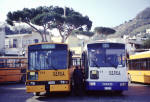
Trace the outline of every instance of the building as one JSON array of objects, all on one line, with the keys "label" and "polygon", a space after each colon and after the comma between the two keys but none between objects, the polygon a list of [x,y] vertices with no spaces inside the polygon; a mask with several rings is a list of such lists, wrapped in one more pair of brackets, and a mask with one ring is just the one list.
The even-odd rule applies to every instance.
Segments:
[{"label": "building", "polygon": [[5,32],[3,27],[1,27],[0,30],[0,55],[4,55],[5,49]]},{"label": "building", "polygon": [[[81,57],[83,45],[84,39],[83,39],[80,37],[76,35],[70,35],[66,41],[64,42],[67,43],[69,47],[73,54],[73,57]],[[62,38],[59,36],[53,36],[52,38],[52,42],[56,42],[60,43]]]},{"label": "building", "polygon": [[[20,34],[10,35],[6,35],[5,40],[5,55],[12,56],[21,56],[26,55],[27,51],[28,44],[29,45],[34,43],[38,43],[42,42],[41,35],[38,33],[35,32],[31,34]],[[82,50],[82,48],[83,40],[79,39],[77,36],[73,35],[74,36],[69,36],[65,43],[67,43],[72,51],[73,51],[75,57],[76,56],[81,56]],[[61,37],[59,36],[54,36],[51,38],[51,42],[53,42],[60,43],[61,41]],[[50,43],[50,38],[49,34],[47,34],[47,38]]]},{"label": "building", "polygon": [[143,37],[143,34],[138,34],[135,36],[131,36],[127,35],[129,36],[125,35],[124,38],[126,44],[127,52],[131,55],[136,53],[137,52],[147,51],[149,49],[144,49],[143,46],[143,42],[148,39],[147,37]]},{"label": "building", "polygon": [[70,48],[73,53],[73,57],[81,57],[81,56],[83,49],[85,39],[84,39],[79,36],[75,35],[70,35],[72,36],[69,36],[66,42],[66,44],[67,42]]},{"label": "building", "polygon": [[146,33],[150,34],[150,29],[146,29]]},{"label": "building", "polygon": [[42,41],[40,35],[38,33],[34,33],[32,34],[20,34],[10,35],[6,35],[5,40],[5,55],[14,56],[19,55],[17,56],[22,56],[26,54],[28,45],[30,44],[37,43]]}]

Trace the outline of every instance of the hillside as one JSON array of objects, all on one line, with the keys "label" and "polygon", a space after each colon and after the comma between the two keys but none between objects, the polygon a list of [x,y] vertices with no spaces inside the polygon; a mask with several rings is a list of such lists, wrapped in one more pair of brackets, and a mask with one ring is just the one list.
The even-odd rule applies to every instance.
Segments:
[{"label": "hillside", "polygon": [[141,32],[145,32],[146,31],[144,30],[149,28],[150,30],[150,8],[147,8],[145,9],[138,14],[137,15],[134,19],[130,20],[127,22],[125,22],[125,23],[118,26],[114,28],[116,31],[115,35],[117,36],[128,35],[135,35]]}]

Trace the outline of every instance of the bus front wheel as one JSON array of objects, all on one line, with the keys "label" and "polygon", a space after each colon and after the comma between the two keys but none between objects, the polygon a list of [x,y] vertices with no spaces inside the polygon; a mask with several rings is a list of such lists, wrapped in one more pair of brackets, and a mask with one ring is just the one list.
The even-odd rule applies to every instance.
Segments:
[{"label": "bus front wheel", "polygon": [[116,94],[120,95],[124,92],[121,90],[120,91],[116,91]]}]

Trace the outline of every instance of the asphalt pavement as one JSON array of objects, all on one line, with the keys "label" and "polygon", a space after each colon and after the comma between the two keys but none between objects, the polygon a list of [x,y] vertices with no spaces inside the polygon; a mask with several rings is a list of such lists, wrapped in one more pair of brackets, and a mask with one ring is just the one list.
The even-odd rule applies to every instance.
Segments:
[{"label": "asphalt pavement", "polygon": [[12,83],[8,84],[4,84],[0,85],[0,102],[61,102],[59,101],[64,102],[150,102],[150,85],[136,84],[130,84],[128,91],[125,91],[121,94],[117,94],[113,92],[92,92],[87,94],[86,92],[83,92],[82,95],[77,96],[74,94],[73,93],[70,95],[63,93],[57,93],[49,95],[44,95],[46,94],[42,93],[41,96],[34,96],[33,93],[26,93],[26,89],[24,84],[16,83]]}]

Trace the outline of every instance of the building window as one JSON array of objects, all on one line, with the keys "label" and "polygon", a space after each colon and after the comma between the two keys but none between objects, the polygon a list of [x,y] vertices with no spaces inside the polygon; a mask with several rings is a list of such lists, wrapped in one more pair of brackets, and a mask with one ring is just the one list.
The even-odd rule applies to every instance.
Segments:
[{"label": "building window", "polygon": [[13,48],[17,48],[17,39],[13,39]]},{"label": "building window", "polygon": [[12,44],[10,39],[8,42],[8,48],[12,48]]},{"label": "building window", "polygon": [[34,42],[37,43],[39,42],[38,39],[34,39]]}]

